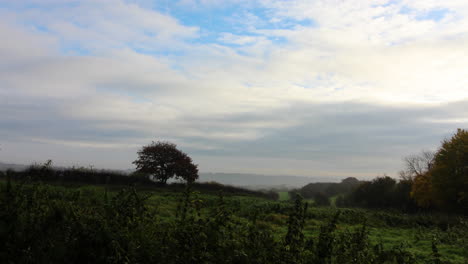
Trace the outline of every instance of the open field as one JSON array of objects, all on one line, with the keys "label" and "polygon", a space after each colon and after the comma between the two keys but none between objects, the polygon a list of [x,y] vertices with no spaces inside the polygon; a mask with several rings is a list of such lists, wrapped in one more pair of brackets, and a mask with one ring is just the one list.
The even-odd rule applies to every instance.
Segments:
[{"label": "open field", "polygon": [[281,191],[277,193],[279,194],[279,200],[282,201],[286,201],[290,199],[289,194],[287,191]]},{"label": "open field", "polygon": [[[178,254],[184,257],[173,263],[184,263],[192,258],[207,264],[214,259],[221,249],[228,258],[222,262],[263,263],[277,259],[279,254],[287,260],[274,263],[317,263],[318,253],[329,252],[322,258],[329,258],[334,263],[340,263],[339,257],[345,259],[358,249],[349,245],[359,244],[359,253],[373,263],[466,263],[468,255],[468,221],[462,217],[430,214],[405,215],[397,212],[357,209],[341,209],[333,207],[305,207],[305,203],[290,201],[275,201],[264,198],[236,194],[222,195],[206,193],[158,189],[154,191],[149,189],[139,190],[128,188],[124,191],[97,186],[66,187],[41,184],[11,185],[1,182],[2,193],[0,235],[7,246],[2,248],[0,254],[4,260],[23,252],[20,259],[14,263],[36,259],[45,262],[59,262],[64,259],[112,262],[119,263],[127,260],[131,262],[165,260]],[[94,246],[82,248],[82,243],[93,242]],[[323,252],[323,240],[330,239]],[[383,256],[396,255],[383,261]],[[255,247],[256,252],[251,252],[248,247]],[[164,245],[173,245],[169,248],[160,249]],[[334,256],[347,251],[347,255]],[[100,254],[108,257],[100,260]],[[304,262],[307,258],[316,262]],[[79,256],[86,252],[87,256]],[[339,211],[339,216],[333,221]]]}]

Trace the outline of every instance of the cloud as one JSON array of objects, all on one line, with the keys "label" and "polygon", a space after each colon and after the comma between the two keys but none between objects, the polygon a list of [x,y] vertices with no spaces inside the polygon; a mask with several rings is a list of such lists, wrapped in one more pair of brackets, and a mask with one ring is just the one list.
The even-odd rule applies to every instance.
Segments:
[{"label": "cloud", "polygon": [[83,52],[102,53],[109,49],[130,48],[148,50],[157,50],[177,45],[180,40],[198,37],[198,28],[183,26],[174,18],[159,12],[143,8],[136,4],[119,0],[108,0],[98,1],[84,0],[82,1],[54,1],[43,4],[36,4],[31,8],[26,7],[32,2],[26,1],[16,2],[11,5],[18,10],[16,16],[6,16],[14,22],[27,25],[38,30],[57,37],[64,46],[73,47]]},{"label": "cloud", "polygon": [[[198,25],[186,25],[178,8],[184,8],[185,15],[193,5],[202,10],[218,10],[221,17],[226,15],[219,1],[188,1],[176,3],[168,8],[137,1],[104,0],[100,1],[13,1],[0,4],[0,36],[4,41],[0,45],[0,133],[11,154],[20,160],[21,155],[38,158],[43,148],[64,153],[71,149],[77,152],[71,156],[52,155],[64,162],[85,154],[88,149],[104,154],[119,153],[119,162],[110,161],[112,155],[102,159],[102,164],[122,164],[138,146],[157,139],[173,140],[203,161],[204,168],[217,168],[220,164],[232,171],[250,158],[248,169],[269,172],[265,167],[271,162],[273,169],[299,174],[316,171],[322,174],[395,173],[402,156],[423,148],[435,148],[440,140],[459,127],[467,127],[465,104],[468,98],[468,34],[467,5],[460,1],[435,2],[427,1],[279,1],[230,1],[242,7],[216,21],[225,21],[226,26],[203,28]],[[215,37],[211,39],[201,36],[207,31]],[[280,168],[282,159],[291,168]],[[34,150],[23,154],[29,143]],[[2,151],[0,158],[7,159],[7,154]]]},{"label": "cloud", "polygon": [[261,37],[249,36],[238,36],[228,32],[221,35],[220,40],[222,42],[229,44],[243,45],[255,43],[259,41],[263,41]]},{"label": "cloud", "polygon": [[[204,171],[219,170],[221,166],[227,171],[247,172],[251,169],[260,173],[278,173],[323,176],[356,176],[369,177],[385,173],[395,175],[402,165],[402,157],[417,152],[422,149],[436,149],[444,138],[450,136],[456,127],[467,127],[465,106],[467,101],[438,106],[402,107],[371,105],[351,102],[328,104],[297,104],[270,112],[242,114],[215,117],[211,116],[200,117],[187,115],[170,123],[158,122],[151,123],[122,118],[95,120],[56,116],[24,114],[30,119],[4,119],[0,124],[7,136],[7,142],[2,143],[4,151],[16,151],[13,143],[22,145],[30,144],[32,148],[42,148],[52,145],[59,149],[71,149],[84,155],[89,151],[110,149],[108,154],[90,163],[103,166],[107,164],[119,164],[118,167],[125,168],[131,166],[127,159],[116,160],[115,156],[128,158],[133,155],[138,147],[148,143],[152,140],[163,139],[175,142],[201,165]],[[60,163],[65,163],[71,160],[50,153]],[[31,112],[42,113],[47,111],[38,107],[31,107]],[[38,151],[34,160],[39,160],[44,155],[42,151]],[[5,109],[19,109],[10,104]],[[239,166],[243,161],[247,167]],[[49,113],[59,112],[50,109]]]}]

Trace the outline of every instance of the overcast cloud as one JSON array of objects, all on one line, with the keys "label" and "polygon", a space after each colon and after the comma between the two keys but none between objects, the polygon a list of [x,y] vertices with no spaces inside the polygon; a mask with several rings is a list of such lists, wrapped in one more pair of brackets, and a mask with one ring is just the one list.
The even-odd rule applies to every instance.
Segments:
[{"label": "overcast cloud", "polygon": [[446,1],[350,1],[201,0],[162,1],[84,0],[28,0],[20,1],[0,0],[0,161],[19,163],[40,162],[50,158],[58,165],[92,165],[105,168],[131,168],[138,148],[154,140],[166,140],[174,142],[191,155],[202,171],[213,171],[322,176],[347,176],[370,177],[385,173],[395,176],[402,166],[402,157],[425,149],[434,150],[458,128],[468,128],[468,2],[460,0]]}]

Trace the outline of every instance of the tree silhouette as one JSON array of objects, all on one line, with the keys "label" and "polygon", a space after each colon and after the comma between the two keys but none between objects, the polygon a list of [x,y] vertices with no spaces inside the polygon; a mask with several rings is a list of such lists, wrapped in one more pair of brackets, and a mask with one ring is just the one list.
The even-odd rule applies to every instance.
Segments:
[{"label": "tree silhouette", "polygon": [[194,182],[198,177],[198,170],[197,165],[193,164],[192,159],[185,153],[177,149],[175,144],[167,142],[153,142],[146,146],[143,146],[137,153],[139,158],[133,162],[137,168],[137,172],[147,175],[150,179],[155,180],[163,184],[166,184],[168,179],[173,178],[173,177],[182,179],[188,182]]}]

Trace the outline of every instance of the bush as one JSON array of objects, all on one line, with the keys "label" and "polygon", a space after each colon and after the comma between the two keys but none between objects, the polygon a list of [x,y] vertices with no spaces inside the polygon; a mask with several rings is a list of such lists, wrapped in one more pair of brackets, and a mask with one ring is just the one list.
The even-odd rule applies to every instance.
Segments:
[{"label": "bush", "polygon": [[314,201],[315,205],[320,206],[330,206],[330,200],[325,194],[321,193],[316,193],[314,196]]}]

